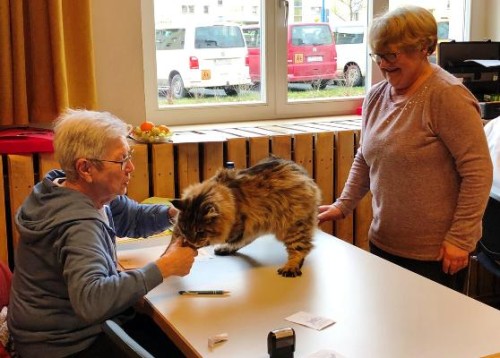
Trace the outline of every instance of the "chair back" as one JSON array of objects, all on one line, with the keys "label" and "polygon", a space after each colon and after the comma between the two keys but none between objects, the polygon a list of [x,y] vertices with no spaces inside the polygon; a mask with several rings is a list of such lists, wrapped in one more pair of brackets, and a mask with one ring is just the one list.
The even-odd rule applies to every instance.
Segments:
[{"label": "chair back", "polygon": [[107,319],[102,325],[103,331],[117,346],[124,354],[125,357],[132,358],[155,358],[140,345],[120,327],[117,323],[110,319]]},{"label": "chair back", "polygon": [[487,255],[484,251],[480,251],[477,255],[477,259],[480,264],[488,271],[492,274],[499,278],[500,278],[500,266],[497,262]]}]

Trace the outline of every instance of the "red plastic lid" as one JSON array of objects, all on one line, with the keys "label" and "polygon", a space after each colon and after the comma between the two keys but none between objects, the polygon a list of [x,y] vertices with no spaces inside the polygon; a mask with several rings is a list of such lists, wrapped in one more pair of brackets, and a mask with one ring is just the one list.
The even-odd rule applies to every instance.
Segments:
[{"label": "red plastic lid", "polygon": [[54,134],[52,130],[33,128],[10,128],[8,129],[0,129],[0,153],[3,154],[37,153],[46,152],[53,152],[53,138]]}]

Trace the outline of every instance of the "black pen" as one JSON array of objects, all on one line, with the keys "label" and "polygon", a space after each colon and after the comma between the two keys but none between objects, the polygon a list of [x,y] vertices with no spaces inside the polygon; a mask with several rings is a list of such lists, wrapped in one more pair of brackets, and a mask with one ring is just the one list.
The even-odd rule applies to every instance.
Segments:
[{"label": "black pen", "polygon": [[223,295],[231,293],[229,291],[219,290],[191,290],[189,291],[179,291],[179,294],[182,295]]}]

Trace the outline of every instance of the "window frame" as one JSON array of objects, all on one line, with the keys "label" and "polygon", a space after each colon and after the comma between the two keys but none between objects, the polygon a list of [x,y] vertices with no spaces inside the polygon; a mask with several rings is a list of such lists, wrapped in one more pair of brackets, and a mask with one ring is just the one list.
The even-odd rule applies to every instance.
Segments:
[{"label": "window frame", "polygon": [[[170,125],[187,125],[210,124],[245,121],[272,120],[291,118],[300,118],[349,115],[356,114],[356,109],[361,106],[364,96],[331,98],[289,102],[287,98],[288,94],[287,71],[287,29],[285,25],[285,0],[266,1],[261,0],[262,15],[261,24],[266,24],[262,39],[262,68],[266,70],[261,74],[265,80],[266,85],[261,87],[262,102],[252,102],[224,103],[217,105],[208,105],[200,104],[192,107],[182,106],[169,106],[165,108],[158,108],[156,79],[154,0],[141,0],[144,80],[146,116],[149,120]],[[385,9],[389,8],[389,0],[367,0],[368,27],[374,14],[382,13]],[[375,70],[371,60],[367,59],[367,66],[365,80],[366,89],[382,79],[380,72]],[[288,13],[289,18],[295,15]],[[464,23],[466,30],[468,24]]]}]

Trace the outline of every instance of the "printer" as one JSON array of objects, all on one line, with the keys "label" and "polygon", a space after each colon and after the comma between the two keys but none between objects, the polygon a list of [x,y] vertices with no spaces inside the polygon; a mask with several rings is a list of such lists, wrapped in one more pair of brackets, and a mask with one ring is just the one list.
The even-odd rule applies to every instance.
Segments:
[{"label": "printer", "polygon": [[439,44],[437,60],[440,66],[458,78],[462,79],[463,84],[472,92],[479,102],[481,113],[481,117],[488,120],[500,116],[500,42],[494,42],[488,41],[442,42]]}]

